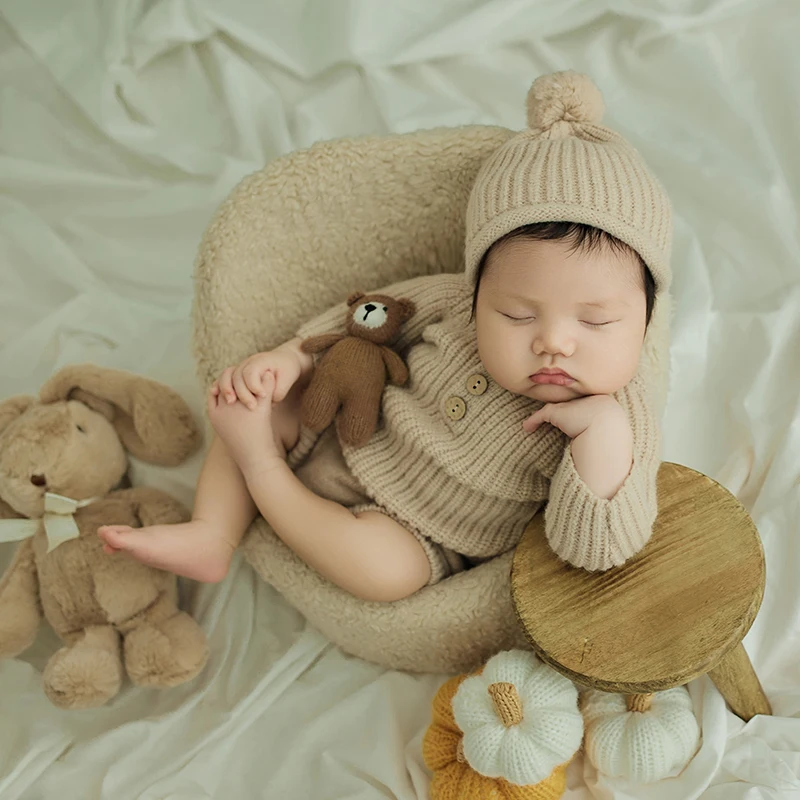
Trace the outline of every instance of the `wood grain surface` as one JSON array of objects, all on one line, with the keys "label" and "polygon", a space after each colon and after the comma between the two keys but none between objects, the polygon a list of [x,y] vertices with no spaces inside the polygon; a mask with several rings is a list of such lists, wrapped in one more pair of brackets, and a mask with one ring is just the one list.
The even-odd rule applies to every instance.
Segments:
[{"label": "wood grain surface", "polygon": [[762,600],[765,582],[765,563],[760,537],[749,515],[733,495],[709,477],[679,464],[663,462],[658,475],[659,512],[651,539],[641,552],[623,565],[596,574],[565,564],[555,555],[546,542],[543,511],[532,520],[515,552],[511,577],[512,597],[518,618],[535,652],[547,663],[577,683],[608,691],[636,694],[653,692],[683,684],[711,670],[741,641],[754,620]]}]

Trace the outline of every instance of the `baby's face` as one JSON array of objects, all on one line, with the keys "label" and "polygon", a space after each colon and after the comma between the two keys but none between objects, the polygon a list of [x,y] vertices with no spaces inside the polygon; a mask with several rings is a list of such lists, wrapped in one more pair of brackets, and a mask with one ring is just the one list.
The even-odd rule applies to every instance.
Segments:
[{"label": "baby's face", "polygon": [[639,261],[632,252],[621,253],[604,246],[591,252],[572,250],[569,242],[517,239],[501,244],[489,257],[478,291],[475,318],[480,359],[491,377],[506,390],[546,403],[567,401],[581,396],[613,393],[627,384],[636,373],[645,333],[646,300]]}]

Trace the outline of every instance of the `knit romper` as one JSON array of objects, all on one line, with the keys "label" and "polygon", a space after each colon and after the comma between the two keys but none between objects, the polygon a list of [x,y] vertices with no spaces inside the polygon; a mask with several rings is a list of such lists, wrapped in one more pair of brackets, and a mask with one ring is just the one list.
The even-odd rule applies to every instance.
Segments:
[{"label": "knit romper", "polygon": [[[656,477],[660,461],[660,434],[641,369],[629,384],[614,395],[628,415],[632,427],[634,446],[633,466],[622,487],[610,501],[595,496],[575,470],[568,437],[552,425],[541,425],[532,435],[523,431],[522,422],[543,403],[506,391],[492,380],[478,358],[475,325],[471,319],[472,289],[463,275],[449,273],[410,279],[377,291],[413,300],[417,309],[394,346],[409,366],[409,379],[404,388],[386,384],[379,427],[367,445],[357,448],[340,445],[333,426],[320,436],[303,427],[298,443],[287,456],[290,465],[307,488],[356,512],[375,510],[394,518],[419,540],[431,562],[431,584],[514,547],[533,516],[545,504],[546,537],[556,554],[568,563],[591,570],[603,570],[624,562],[647,544],[657,512]],[[343,333],[347,307],[343,302],[302,326],[296,335],[303,338],[331,332]]]}]

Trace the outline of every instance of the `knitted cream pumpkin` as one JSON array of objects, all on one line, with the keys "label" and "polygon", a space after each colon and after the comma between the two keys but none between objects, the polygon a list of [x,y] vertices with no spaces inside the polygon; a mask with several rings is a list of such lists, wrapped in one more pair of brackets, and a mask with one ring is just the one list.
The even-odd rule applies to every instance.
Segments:
[{"label": "knitted cream pumpkin", "polygon": [[563,795],[566,785],[566,768],[580,747],[583,731],[583,719],[577,707],[577,692],[571,682],[540,662],[533,654],[523,651],[510,651],[493,656],[479,675],[455,677],[442,686],[434,699],[432,724],[426,733],[422,748],[425,762],[434,773],[431,789],[431,800],[468,800],[472,798],[509,798],[515,800],[555,800]]},{"label": "knitted cream pumpkin", "polygon": [[685,687],[677,687],[653,694],[642,710],[634,710],[624,695],[589,690],[582,696],[582,709],[586,726],[585,750],[588,757],[598,770],[606,775],[643,783],[657,781],[684,767],[696,752],[700,736],[700,730],[694,714],[691,699]]}]

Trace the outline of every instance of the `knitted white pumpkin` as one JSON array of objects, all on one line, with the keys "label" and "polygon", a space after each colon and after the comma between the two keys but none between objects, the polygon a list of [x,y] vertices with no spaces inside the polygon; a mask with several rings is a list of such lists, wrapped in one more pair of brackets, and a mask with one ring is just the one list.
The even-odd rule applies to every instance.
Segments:
[{"label": "knitted white pumpkin", "polygon": [[491,778],[502,778],[511,783],[523,786],[539,783],[548,777],[557,766],[569,761],[580,747],[583,735],[583,718],[578,708],[578,693],[572,682],[542,662],[531,652],[516,650],[499,653],[489,660],[480,674],[469,677],[461,684],[452,701],[455,722],[463,733],[463,756],[475,772]]},{"label": "knitted white pumpkin", "polygon": [[684,767],[697,751],[700,735],[700,729],[694,714],[691,699],[686,687],[677,687],[651,695],[647,710],[629,710],[629,703],[625,695],[589,690],[582,696],[582,709],[586,727],[585,751],[590,760],[600,772],[612,777],[622,777],[632,781],[646,783],[659,780]]}]

